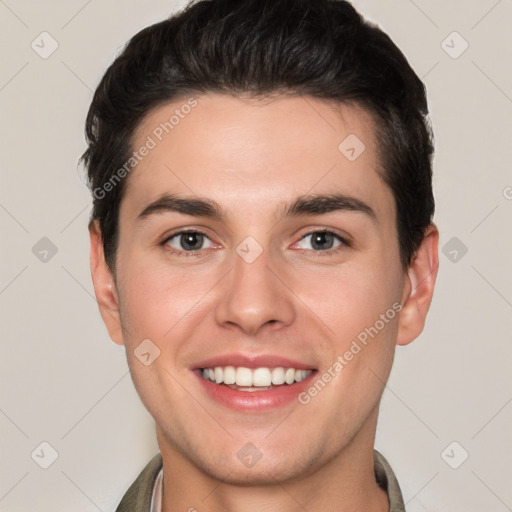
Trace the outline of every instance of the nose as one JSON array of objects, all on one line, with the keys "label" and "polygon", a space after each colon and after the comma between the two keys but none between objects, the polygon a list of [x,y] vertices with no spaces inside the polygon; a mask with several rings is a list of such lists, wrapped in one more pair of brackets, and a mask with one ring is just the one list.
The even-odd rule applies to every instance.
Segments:
[{"label": "nose", "polygon": [[273,262],[268,250],[264,249],[262,253],[253,261],[233,252],[233,267],[224,280],[219,293],[220,298],[216,306],[215,315],[217,323],[224,327],[231,327],[235,326],[248,335],[255,335],[263,329],[278,329],[293,323],[296,313],[293,301],[294,295],[286,283],[286,273],[283,269],[279,270]]}]

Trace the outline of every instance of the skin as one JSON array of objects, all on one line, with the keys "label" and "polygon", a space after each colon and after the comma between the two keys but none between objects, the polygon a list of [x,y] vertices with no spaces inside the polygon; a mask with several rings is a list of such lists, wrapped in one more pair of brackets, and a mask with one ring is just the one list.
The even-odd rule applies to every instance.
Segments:
[{"label": "skin", "polygon": [[[306,97],[279,97],[271,101],[258,101],[216,94],[197,95],[198,104],[131,172],[120,208],[120,237],[115,278],[105,263],[98,223],[90,224],[92,276],[99,308],[113,342],[125,345],[132,378],[141,399],[154,418],[165,472],[163,504],[165,512],[191,509],[214,511],[389,510],[387,495],[376,485],[373,472],[373,450],[379,402],[390,371],[396,345],[406,345],[421,333],[432,297],[438,264],[438,232],[433,224],[426,230],[424,240],[409,268],[400,265],[395,203],[391,191],[382,179],[372,118],[365,110]],[[376,322],[396,302],[403,308],[306,406],[295,401],[270,411],[244,413],[226,408],[208,397],[189,368],[197,362],[223,353],[275,354],[311,364],[321,376],[346,351],[359,333]],[[341,211],[282,219],[283,205],[302,195],[328,193],[335,191],[357,198],[373,208],[375,218],[357,211]],[[139,213],[163,193],[214,199],[227,212],[224,220],[165,211],[137,220]],[[134,136],[134,148],[141,146],[159,123],[169,118],[187,99],[158,107],[143,120]],[[207,237],[195,255],[186,254],[179,236],[164,241],[184,228],[202,231]],[[355,161],[349,161],[337,148],[349,134],[355,134],[367,147]],[[318,250],[308,232],[327,229],[350,240],[350,247],[335,239],[332,246]],[[160,349],[160,356],[147,367],[136,358],[133,351],[147,337]],[[250,265],[236,253],[236,247],[249,235],[264,249]],[[237,457],[237,452],[250,441],[263,455],[252,468],[245,467]]]}]

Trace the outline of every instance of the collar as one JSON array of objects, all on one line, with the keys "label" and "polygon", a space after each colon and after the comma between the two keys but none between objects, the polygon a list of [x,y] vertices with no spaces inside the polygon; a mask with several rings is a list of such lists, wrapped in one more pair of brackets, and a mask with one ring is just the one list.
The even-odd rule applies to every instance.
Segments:
[{"label": "collar", "polygon": [[[116,512],[161,512],[161,505],[164,479],[162,458],[160,453],[157,453],[144,469],[136,480],[129,489],[116,510]],[[406,512],[401,491],[398,482],[392,469],[388,462],[378,451],[374,450],[374,457],[375,477],[379,486],[387,492],[390,505],[389,512]]]}]

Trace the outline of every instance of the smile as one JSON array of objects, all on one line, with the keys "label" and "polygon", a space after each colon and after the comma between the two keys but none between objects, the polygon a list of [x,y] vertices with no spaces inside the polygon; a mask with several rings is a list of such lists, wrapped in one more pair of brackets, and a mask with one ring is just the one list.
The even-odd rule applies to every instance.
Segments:
[{"label": "smile", "polygon": [[193,371],[207,397],[221,406],[237,411],[260,413],[267,411],[277,410],[282,407],[298,402],[299,395],[311,385],[311,381],[318,372],[316,369],[306,369],[283,366],[258,366],[254,368],[230,365],[224,366],[203,365],[198,367]]},{"label": "smile", "polygon": [[263,367],[253,369],[241,366],[240,367],[228,366],[217,366],[213,367],[200,369],[200,373],[204,379],[219,385],[225,385],[232,389],[249,392],[254,391],[260,391],[273,389],[278,386],[289,385],[301,382],[307,378],[312,372],[312,370],[278,367],[273,368]]}]

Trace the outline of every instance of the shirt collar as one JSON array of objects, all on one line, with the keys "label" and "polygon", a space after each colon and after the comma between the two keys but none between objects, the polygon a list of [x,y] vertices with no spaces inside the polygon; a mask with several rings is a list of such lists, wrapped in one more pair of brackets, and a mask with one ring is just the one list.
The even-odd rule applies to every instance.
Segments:
[{"label": "shirt collar", "polygon": [[[390,505],[389,512],[406,512],[401,491],[395,475],[391,467],[385,458],[378,451],[374,450],[374,457],[375,477],[379,486],[386,491]],[[159,471],[154,484],[150,510],[150,512],[161,512],[163,487],[163,465]]]}]

